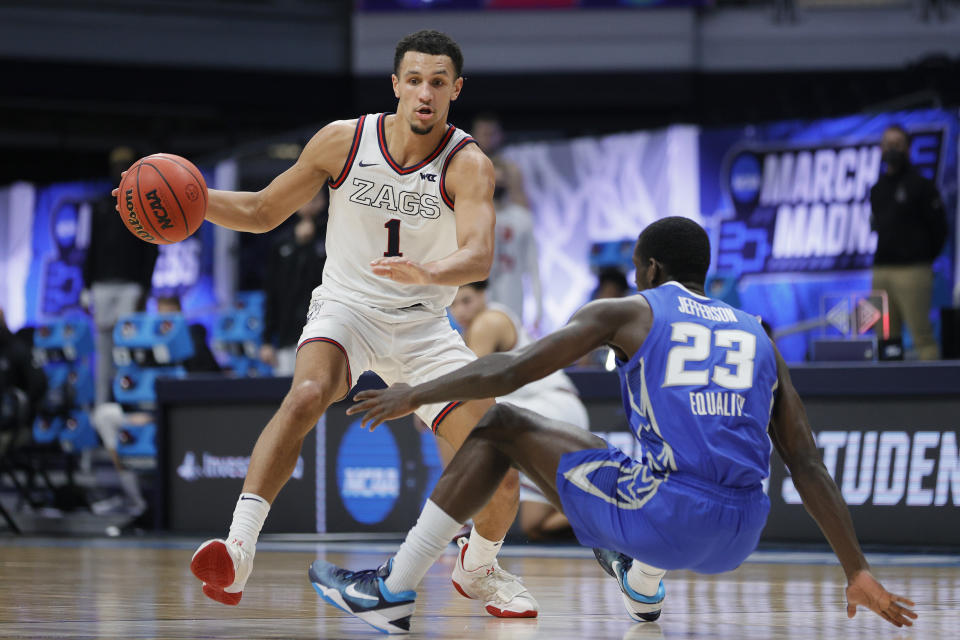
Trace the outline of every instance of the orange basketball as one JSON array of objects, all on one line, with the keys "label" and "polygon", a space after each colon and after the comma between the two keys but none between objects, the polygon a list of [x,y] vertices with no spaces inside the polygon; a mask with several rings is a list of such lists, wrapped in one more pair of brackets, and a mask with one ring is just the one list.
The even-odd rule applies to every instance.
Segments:
[{"label": "orange basketball", "polygon": [[189,161],[177,155],[160,153],[144,157],[132,165],[121,182],[117,196],[119,211],[124,222],[130,232],[145,241],[156,244],[169,244],[184,240],[197,230],[204,221],[208,195],[206,183],[200,171]]}]

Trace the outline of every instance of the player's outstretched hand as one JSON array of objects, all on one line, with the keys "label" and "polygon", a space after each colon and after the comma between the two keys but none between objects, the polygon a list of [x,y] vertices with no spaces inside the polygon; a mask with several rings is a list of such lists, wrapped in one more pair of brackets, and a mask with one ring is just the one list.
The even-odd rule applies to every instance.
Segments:
[{"label": "player's outstretched hand", "polygon": [[431,284],[431,274],[425,267],[417,262],[401,257],[385,257],[374,260],[370,263],[374,274],[398,282],[406,284]]},{"label": "player's outstretched hand", "polygon": [[348,415],[364,413],[362,421],[364,428],[369,422],[371,431],[386,420],[402,417],[413,412],[417,407],[410,402],[410,386],[403,383],[397,383],[386,389],[378,390],[368,390],[357,393],[354,399],[355,404],[346,411]]},{"label": "player's outstretched hand", "polygon": [[915,612],[899,603],[912,607],[916,604],[906,597],[889,593],[868,571],[864,570],[857,573],[849,583],[846,592],[848,618],[854,618],[858,605],[866,607],[873,611],[897,627],[912,626],[912,620],[918,617]]},{"label": "player's outstretched hand", "polygon": [[[111,191],[111,195],[115,200],[119,192],[119,185]],[[123,178],[127,173],[127,171],[123,171],[121,174],[121,183]],[[120,212],[119,204],[115,204],[115,209]]]}]

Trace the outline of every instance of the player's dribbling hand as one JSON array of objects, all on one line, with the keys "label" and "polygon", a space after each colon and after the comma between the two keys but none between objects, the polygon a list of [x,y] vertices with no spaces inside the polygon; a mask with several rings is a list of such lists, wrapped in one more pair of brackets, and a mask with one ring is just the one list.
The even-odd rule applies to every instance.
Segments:
[{"label": "player's dribbling hand", "polygon": [[417,407],[410,402],[410,386],[403,383],[397,383],[386,389],[364,391],[357,393],[354,399],[355,404],[346,411],[348,415],[363,413],[362,423],[365,428],[369,422],[371,431],[386,420],[402,417],[413,412]]},{"label": "player's dribbling hand", "polygon": [[[115,199],[117,198],[119,191],[119,185],[111,191],[111,196]],[[127,173],[127,171],[123,171],[121,174],[121,184],[123,179],[123,178]],[[115,204],[115,210],[120,211],[119,204]]]},{"label": "player's dribbling hand", "polygon": [[869,572],[864,570],[857,573],[846,588],[847,606],[847,613],[849,618],[854,618],[857,606],[863,606],[873,611],[897,627],[912,626],[912,620],[918,617],[915,612],[899,603],[912,607],[916,604],[906,597],[889,593]]},{"label": "player's dribbling hand", "polygon": [[421,264],[403,257],[385,257],[374,260],[370,263],[374,274],[404,284],[431,284],[431,273]]}]

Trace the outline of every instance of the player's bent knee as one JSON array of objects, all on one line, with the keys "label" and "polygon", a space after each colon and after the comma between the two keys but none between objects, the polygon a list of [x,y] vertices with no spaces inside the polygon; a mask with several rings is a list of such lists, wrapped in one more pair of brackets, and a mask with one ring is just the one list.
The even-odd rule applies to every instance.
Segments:
[{"label": "player's bent knee", "polygon": [[297,384],[288,393],[284,402],[293,419],[298,423],[312,423],[317,420],[331,402],[331,397],[334,392],[329,384],[324,384],[314,380],[307,380]]},{"label": "player's bent knee", "polygon": [[522,426],[528,422],[517,407],[508,403],[495,403],[483,416],[476,426],[475,430],[485,430],[488,434],[492,431],[498,431],[508,429],[513,429]]}]

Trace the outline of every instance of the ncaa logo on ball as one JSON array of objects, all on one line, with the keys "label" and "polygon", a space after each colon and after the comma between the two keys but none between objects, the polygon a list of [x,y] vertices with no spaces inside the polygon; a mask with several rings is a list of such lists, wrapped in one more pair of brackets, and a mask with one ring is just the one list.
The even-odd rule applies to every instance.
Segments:
[{"label": "ncaa logo on ball", "polygon": [[170,219],[168,214],[156,189],[154,189],[144,194],[147,200],[154,216],[161,229],[170,229],[174,226]]},{"label": "ncaa logo on ball", "polygon": [[200,190],[194,184],[189,184],[184,188],[184,192],[189,201],[196,201],[200,196]]}]

